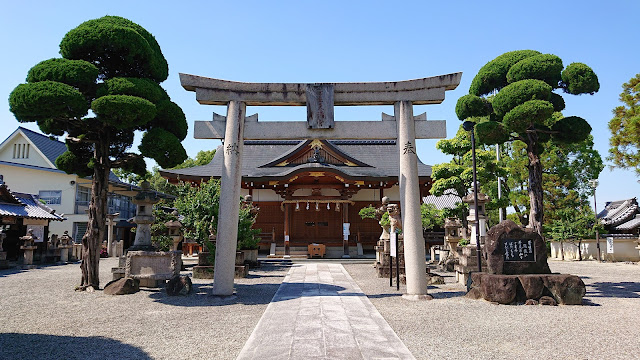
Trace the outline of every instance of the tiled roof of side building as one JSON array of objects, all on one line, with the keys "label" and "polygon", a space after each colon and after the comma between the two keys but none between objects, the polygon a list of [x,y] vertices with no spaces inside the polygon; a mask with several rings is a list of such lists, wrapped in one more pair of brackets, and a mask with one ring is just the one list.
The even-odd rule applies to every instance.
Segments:
[{"label": "tiled roof of side building", "polygon": [[605,207],[598,215],[598,217],[604,225],[613,226],[619,225],[632,219],[638,211],[638,204],[636,198],[630,199],[608,202]]},{"label": "tiled roof of side building", "polygon": [[[242,176],[250,178],[257,177],[282,177],[292,172],[306,168],[312,168],[317,171],[321,168],[334,169],[340,171],[349,176],[377,178],[384,177],[397,177],[399,173],[399,155],[395,141],[382,140],[378,141],[329,141],[338,149],[351,157],[372,166],[368,167],[335,166],[316,163],[303,164],[295,167],[286,167],[278,166],[260,167],[287,153],[300,144],[300,141],[255,141],[245,141],[244,150],[242,156]],[[163,174],[195,178],[201,178],[220,177],[222,170],[222,146],[219,146],[213,159],[209,164],[190,168],[174,170],[162,170]],[[418,170],[419,176],[431,176],[431,167],[418,160]]]},{"label": "tiled roof of side building", "polygon": [[455,208],[457,203],[461,203],[462,199],[456,195],[455,195],[448,189],[442,196],[429,195],[422,198],[424,204],[433,204],[439,210],[447,208],[451,209]]},{"label": "tiled roof of side building", "polygon": [[51,163],[55,165],[56,159],[67,150],[66,144],[65,143],[51,138],[47,136],[22,127],[18,127],[28,139],[38,148]]}]

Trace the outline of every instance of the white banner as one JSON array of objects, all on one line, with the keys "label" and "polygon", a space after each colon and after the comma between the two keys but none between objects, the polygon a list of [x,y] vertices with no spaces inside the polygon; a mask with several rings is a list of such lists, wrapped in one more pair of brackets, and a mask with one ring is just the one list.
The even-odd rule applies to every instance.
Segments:
[{"label": "white banner", "polygon": [[397,240],[397,235],[395,232],[391,232],[390,235],[390,253],[392,257],[397,257],[397,250],[396,246]]},{"label": "white banner", "polygon": [[607,237],[607,253],[611,254],[614,253],[613,238],[614,237]]}]

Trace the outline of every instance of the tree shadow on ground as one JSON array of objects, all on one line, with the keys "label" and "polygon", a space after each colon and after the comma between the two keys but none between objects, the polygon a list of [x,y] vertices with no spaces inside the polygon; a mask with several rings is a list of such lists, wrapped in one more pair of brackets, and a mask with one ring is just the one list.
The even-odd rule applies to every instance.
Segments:
[{"label": "tree shadow on ground", "polygon": [[117,360],[124,359],[152,359],[147,353],[138,348],[120,341],[104,337],[82,337],[36,334],[8,333],[0,333],[0,358],[4,360],[23,359],[53,360],[64,359],[83,359]]},{"label": "tree shadow on ground", "polygon": [[595,282],[587,286],[587,296],[592,297],[604,297],[627,298],[640,298],[640,283],[636,282]]}]

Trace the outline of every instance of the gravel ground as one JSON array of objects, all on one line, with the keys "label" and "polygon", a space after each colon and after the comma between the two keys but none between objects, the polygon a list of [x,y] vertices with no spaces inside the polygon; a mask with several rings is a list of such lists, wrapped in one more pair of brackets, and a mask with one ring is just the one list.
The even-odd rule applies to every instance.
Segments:
[{"label": "gravel ground", "polygon": [[551,271],[579,275],[586,284],[587,292],[582,306],[519,306],[497,305],[481,300],[470,300],[460,296],[467,292],[465,287],[455,283],[455,277],[445,276],[446,285],[429,286],[429,292],[436,299],[429,301],[413,302],[402,299],[394,287],[390,289],[388,279],[374,278],[371,265],[357,264],[344,264],[347,270],[383,316],[417,359],[635,359],[639,359],[638,316],[640,309],[640,264],[598,263],[593,261],[575,262],[550,261]]},{"label": "gravel ground", "polygon": [[[108,296],[99,291],[92,293],[73,291],[80,279],[79,264],[68,264],[25,271],[13,270],[0,270],[0,359],[228,359],[235,359],[253,330],[286,274],[289,268],[266,264],[260,270],[252,270],[249,278],[236,280],[237,299],[222,301],[207,295],[211,288],[211,280],[194,280],[194,292],[188,297],[170,297],[161,289],[144,289],[135,294],[123,296]],[[111,280],[110,268],[117,265],[117,259],[101,259],[100,269],[101,287]]]},{"label": "gravel ground", "polygon": [[[80,277],[78,263],[24,271],[0,270],[0,359],[235,359],[257,323],[287,272],[288,266],[266,265],[252,272],[249,278],[237,280],[236,290],[239,296],[234,300],[221,301],[206,295],[211,287],[211,280],[194,280],[194,293],[187,297],[169,297],[161,290],[144,289],[136,294],[124,296],[108,296],[99,291],[92,293],[72,291]],[[516,358],[623,359],[638,358],[637,319],[640,309],[640,264],[551,261],[552,271],[580,275],[587,285],[586,306],[505,306],[463,298],[466,289],[448,275],[446,285],[430,286],[429,292],[436,298],[431,301],[413,302],[402,299],[396,291],[388,286],[388,280],[375,278],[371,263],[344,263],[345,267],[417,359],[512,359]],[[102,285],[111,279],[110,268],[116,265],[116,259],[103,259],[101,263]]]}]

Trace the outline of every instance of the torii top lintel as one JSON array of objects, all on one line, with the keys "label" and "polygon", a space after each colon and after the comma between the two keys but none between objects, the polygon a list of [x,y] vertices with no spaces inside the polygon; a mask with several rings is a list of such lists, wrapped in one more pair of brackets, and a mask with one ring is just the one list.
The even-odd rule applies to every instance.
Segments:
[{"label": "torii top lintel", "polygon": [[[393,82],[328,83],[324,85],[332,86],[334,106],[380,105],[392,105],[399,101],[411,101],[414,105],[439,104],[445,99],[445,90],[453,90],[460,84],[462,72],[425,78]],[[211,105],[225,105],[232,101],[241,101],[250,106],[303,106],[307,104],[307,87],[320,84],[292,83],[245,83],[204,77],[180,73],[180,80],[184,89],[196,92],[196,99],[200,104]]]}]

